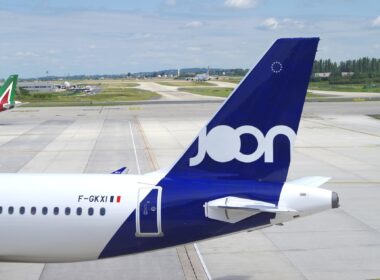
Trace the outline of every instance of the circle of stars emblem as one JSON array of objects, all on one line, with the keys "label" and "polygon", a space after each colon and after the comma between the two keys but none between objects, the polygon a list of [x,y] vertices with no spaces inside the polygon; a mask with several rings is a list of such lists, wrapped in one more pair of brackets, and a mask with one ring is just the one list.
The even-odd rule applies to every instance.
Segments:
[{"label": "circle of stars emblem", "polygon": [[278,74],[276,73],[280,73],[283,69],[283,67],[281,63],[277,61],[276,61],[272,63],[271,66],[271,70],[272,72]]}]

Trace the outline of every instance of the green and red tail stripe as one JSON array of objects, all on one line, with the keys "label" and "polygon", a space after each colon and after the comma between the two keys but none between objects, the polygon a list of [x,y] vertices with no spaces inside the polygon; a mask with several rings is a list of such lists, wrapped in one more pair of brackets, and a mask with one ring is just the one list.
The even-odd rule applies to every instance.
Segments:
[{"label": "green and red tail stripe", "polygon": [[10,75],[8,78],[0,88],[0,111],[2,111],[13,108],[15,104],[16,103],[14,99],[17,85],[18,75]]}]

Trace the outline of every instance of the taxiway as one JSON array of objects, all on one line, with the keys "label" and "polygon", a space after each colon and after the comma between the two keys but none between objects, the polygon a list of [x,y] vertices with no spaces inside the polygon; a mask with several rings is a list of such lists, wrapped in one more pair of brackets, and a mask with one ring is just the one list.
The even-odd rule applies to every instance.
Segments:
[{"label": "taxiway", "polygon": [[[368,115],[380,114],[380,102],[341,102],[337,103],[306,103],[288,179],[317,175],[333,177],[331,181],[324,186],[339,193],[341,200],[341,208],[288,223],[281,227],[277,226],[254,232],[246,232],[197,243],[199,251],[210,274],[213,279],[367,279],[380,277],[380,205],[378,201],[380,194],[380,121]],[[174,103],[105,107],[21,108],[0,114],[0,172],[83,173],[108,173],[126,164],[132,173],[142,173],[169,166],[185,149],[208,119],[214,114],[221,103]],[[33,280],[76,279],[152,279],[153,274],[155,279],[207,279],[207,275],[193,244],[188,246],[99,261],[69,264],[22,264],[0,263],[0,279],[28,279]]]}]

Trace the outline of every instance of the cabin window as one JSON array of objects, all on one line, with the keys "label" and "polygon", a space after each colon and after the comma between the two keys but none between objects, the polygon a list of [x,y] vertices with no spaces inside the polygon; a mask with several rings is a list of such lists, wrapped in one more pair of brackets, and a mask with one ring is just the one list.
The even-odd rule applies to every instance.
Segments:
[{"label": "cabin window", "polygon": [[[76,210],[76,215],[80,217],[83,213],[83,211],[82,207],[77,207]],[[30,212],[32,216],[37,214],[37,207],[34,206],[30,208]],[[19,214],[23,216],[26,212],[26,208],[22,205],[19,209]],[[107,210],[103,207],[99,209],[99,213],[101,216],[105,216]],[[8,209],[8,214],[12,215],[13,214],[14,214],[15,209],[13,206],[9,206]],[[87,212],[89,216],[93,216],[94,214],[94,208],[90,207],[91,208],[88,208]],[[70,215],[71,213],[71,209],[70,207],[66,207],[64,211],[65,215]],[[48,213],[48,207],[43,207],[41,211],[43,215],[47,215]],[[54,207],[53,210],[53,214],[55,215],[59,215],[59,207]],[[4,213],[3,212],[3,208],[4,207],[0,206],[0,214]],[[16,210],[17,212],[17,207]]]},{"label": "cabin window", "polygon": [[100,215],[103,216],[104,216],[106,212],[105,208],[101,207],[103,208],[100,208]]}]

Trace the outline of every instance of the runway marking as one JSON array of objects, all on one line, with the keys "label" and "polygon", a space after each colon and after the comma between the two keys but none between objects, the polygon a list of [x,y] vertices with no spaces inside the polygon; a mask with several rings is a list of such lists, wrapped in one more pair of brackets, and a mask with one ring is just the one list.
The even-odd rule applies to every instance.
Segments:
[{"label": "runway marking", "polygon": [[[103,119],[101,122],[101,124],[99,129],[97,132],[96,139],[93,145],[87,160],[87,162],[85,166],[82,171],[83,173],[87,173],[90,163],[90,162],[93,158],[94,150],[95,150],[99,140],[99,138],[102,132],[106,119]],[[74,134],[70,137],[73,138],[74,138],[77,133],[78,130],[76,130]]]},{"label": "runway marking", "polygon": [[[210,280],[212,279],[199,251],[195,243],[192,247],[189,243],[189,245],[178,246],[176,250],[186,280],[201,280],[206,279]],[[155,157],[154,152],[150,147],[148,139],[144,132],[142,125],[137,116],[134,116],[135,120],[139,130],[140,135],[142,136],[148,158],[154,169],[155,170],[159,169],[159,165]]]},{"label": "runway marking", "polygon": [[44,274],[47,264],[45,263],[44,263],[41,271],[39,277],[38,275],[38,280],[41,280]]},{"label": "runway marking", "polygon": [[142,136],[145,147],[151,164],[154,170],[158,170],[159,168],[159,166],[155,157],[152,152],[152,150],[150,147],[149,141],[148,140],[145,134],[141,124],[139,120],[135,115],[135,122],[136,122],[141,136]]},{"label": "runway marking", "polygon": [[140,175],[141,173],[138,157],[137,152],[136,146],[135,144],[133,131],[131,122],[129,122],[130,131],[131,135],[132,143],[134,151],[134,153],[137,169],[138,174]]},{"label": "runway marking", "polygon": [[194,247],[198,256],[199,259],[205,272],[207,276],[208,280],[212,280],[212,278],[205,263],[203,258],[196,243],[194,243]]},{"label": "runway marking", "polygon": [[197,280],[197,277],[192,264],[188,253],[185,246],[178,246],[176,249],[179,260],[179,261],[181,265],[185,280]]}]

